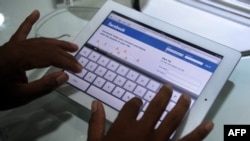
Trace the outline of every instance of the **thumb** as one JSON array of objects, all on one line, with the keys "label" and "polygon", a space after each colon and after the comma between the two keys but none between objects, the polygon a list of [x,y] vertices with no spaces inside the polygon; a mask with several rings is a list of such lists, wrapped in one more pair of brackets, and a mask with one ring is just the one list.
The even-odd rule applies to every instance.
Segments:
[{"label": "thumb", "polygon": [[21,84],[20,88],[19,86],[19,91],[23,98],[24,97],[31,97],[34,99],[42,96],[51,92],[59,86],[66,82],[68,80],[68,76],[66,73],[62,72],[56,72],[51,74],[50,74],[40,79],[30,83],[25,84]]},{"label": "thumb", "polygon": [[102,141],[103,137],[104,137],[105,127],[105,112],[103,107],[101,103],[97,101],[93,101],[92,104],[92,113],[91,117],[89,121],[88,136],[88,141]]}]

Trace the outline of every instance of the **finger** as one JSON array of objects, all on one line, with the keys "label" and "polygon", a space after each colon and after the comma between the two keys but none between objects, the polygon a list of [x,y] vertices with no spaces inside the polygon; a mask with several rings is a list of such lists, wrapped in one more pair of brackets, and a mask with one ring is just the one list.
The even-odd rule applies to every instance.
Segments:
[{"label": "finger", "polygon": [[55,89],[59,86],[66,82],[68,80],[68,76],[66,73],[62,72],[57,72],[48,75],[40,79],[33,82],[24,84],[20,84],[18,87],[18,91],[20,92],[20,96],[24,98],[30,98],[30,100],[35,99],[49,93]]},{"label": "finger", "polygon": [[[53,61],[52,64],[53,66],[58,67],[60,68],[69,70],[75,73],[77,73],[81,72],[83,67],[82,66],[76,59],[75,57],[69,54],[67,53],[69,52],[64,52],[66,51],[73,52],[77,51],[78,50],[78,46],[75,44],[69,42],[56,40],[50,39],[47,40],[51,40],[51,44],[53,44],[58,47],[62,49],[63,50],[60,55],[58,52],[58,54],[53,56],[52,55],[53,59],[48,59],[52,61]],[[62,60],[63,59],[65,60]]]},{"label": "finger", "polygon": [[183,94],[178,101],[173,109],[169,112],[160,125],[156,131],[155,135],[156,133],[157,140],[164,140],[169,139],[169,138],[175,130],[176,130],[186,113],[189,108],[190,102],[191,101],[189,95],[185,94]]},{"label": "finger", "polygon": [[35,68],[40,68],[47,67],[51,65],[62,69],[66,69],[71,71],[75,73],[79,73],[82,69],[82,65],[78,62],[74,56],[70,55],[67,51],[75,51],[78,49],[77,45],[70,43],[62,41],[52,39],[40,38],[39,39],[35,38],[37,39],[33,39],[25,40],[28,42],[21,42],[23,43],[19,46],[23,46],[24,47],[20,47],[15,50],[18,54],[22,54],[22,56],[20,56],[21,60],[18,62],[21,68],[27,70]]},{"label": "finger", "polygon": [[[60,68],[69,70],[75,73],[77,73],[81,72],[83,67],[78,61],[75,57],[66,52],[62,51],[61,52],[53,56],[50,57],[52,57],[49,61],[51,60],[52,61],[52,65],[56,67],[59,67]],[[74,44],[69,44],[72,46],[74,46]]]},{"label": "finger", "polygon": [[170,99],[172,94],[172,90],[170,86],[166,85],[164,85],[160,90],[157,95],[153,98],[144,114],[144,115],[141,120],[142,123],[145,123],[145,127],[150,129],[155,127],[155,125],[158,121],[159,120],[161,115],[162,115],[163,111],[165,111],[167,105]]},{"label": "finger", "polygon": [[[64,69],[71,71],[75,73],[80,73],[82,71],[83,67],[76,59],[76,58],[69,54],[64,52],[60,53],[62,54],[58,54],[53,57],[51,56],[52,58],[48,60],[48,63],[44,66],[42,65],[34,67],[33,68],[39,67],[37,68],[45,67],[49,65],[52,65],[59,68]],[[36,63],[33,64],[36,65]],[[50,58],[49,56],[48,58]],[[50,62],[51,61],[53,62]]]},{"label": "finger", "polygon": [[40,15],[39,11],[38,10],[34,10],[24,21],[20,26],[16,32],[11,38],[10,41],[20,41],[26,39],[29,33],[32,28],[33,24],[39,19]]},{"label": "finger", "polygon": [[63,49],[64,51],[73,52],[77,51],[79,48],[78,49],[78,45],[75,44],[70,42],[60,40],[49,38],[33,38],[29,40],[38,44],[43,44],[41,45],[46,46],[57,47]]},{"label": "finger", "polygon": [[92,104],[92,110],[91,108],[92,113],[91,117],[89,121],[88,134],[88,141],[101,141],[104,136],[105,128],[105,112],[103,107],[101,103],[97,101],[93,101]]},{"label": "finger", "polygon": [[56,40],[52,40],[56,42],[55,44],[57,44],[55,45],[66,51],[73,52],[77,51],[78,50],[78,46],[76,44],[64,41]]},{"label": "finger", "polygon": [[116,122],[122,121],[120,122],[127,121],[135,121],[137,116],[138,116],[138,113],[140,108],[142,104],[142,101],[138,98],[134,97],[136,98],[133,98],[129,101],[126,103],[125,104],[121,110],[116,120]]},{"label": "finger", "polygon": [[214,126],[214,124],[210,121],[206,121],[201,124],[193,131],[178,141],[201,141],[210,133]]}]

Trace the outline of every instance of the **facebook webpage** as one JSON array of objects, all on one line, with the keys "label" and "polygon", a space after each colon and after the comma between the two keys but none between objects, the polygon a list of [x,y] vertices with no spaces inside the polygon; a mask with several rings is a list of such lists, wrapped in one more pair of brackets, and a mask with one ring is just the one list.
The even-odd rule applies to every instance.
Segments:
[{"label": "facebook webpage", "polygon": [[199,97],[199,95],[213,73],[216,69],[222,58],[221,56],[206,52],[193,47],[190,45],[179,41],[164,34],[159,33],[151,28],[142,25],[137,22],[132,21],[122,16],[115,13],[111,13],[97,30],[91,38],[89,39],[88,44],[96,47],[104,52],[122,60],[137,67],[141,70],[145,70],[145,72],[156,75],[157,77],[161,78],[190,92]]}]

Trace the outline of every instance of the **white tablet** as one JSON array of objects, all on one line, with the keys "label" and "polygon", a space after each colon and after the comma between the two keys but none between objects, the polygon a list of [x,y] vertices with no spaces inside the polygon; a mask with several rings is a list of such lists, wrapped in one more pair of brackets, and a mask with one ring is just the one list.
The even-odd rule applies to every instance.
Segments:
[{"label": "white tablet", "polygon": [[[75,74],[65,70],[69,76],[69,82],[58,89],[59,92],[82,105],[90,108],[93,99],[97,99],[105,104],[106,111],[108,120],[113,122],[124,103],[134,97],[140,97],[143,101],[143,106],[139,114],[138,119],[142,115],[148,104],[158,91],[163,84],[167,83],[172,85],[174,90],[171,100],[162,116],[165,116],[175,105],[182,92],[190,94],[192,101],[189,112],[177,132],[176,136],[183,136],[195,128],[204,118],[236,65],[241,57],[241,53],[235,50],[196,35],[192,33],[136,11],[111,1],[108,1],[99,11],[88,24],[76,37],[73,42],[77,44],[80,48],[78,52],[74,54],[78,61],[85,67],[81,73]],[[57,69],[51,68],[48,73]]]}]

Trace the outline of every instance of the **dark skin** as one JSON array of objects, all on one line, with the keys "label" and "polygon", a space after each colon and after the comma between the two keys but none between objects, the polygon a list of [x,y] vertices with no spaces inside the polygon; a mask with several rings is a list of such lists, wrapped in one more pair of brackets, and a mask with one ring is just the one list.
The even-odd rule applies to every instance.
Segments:
[{"label": "dark skin", "polygon": [[[135,98],[126,103],[120,112],[117,118],[112,125],[107,133],[108,134],[104,134],[105,120],[105,114],[104,109],[101,103],[96,101],[92,103],[92,116],[89,122],[89,126],[88,141],[167,141],[178,126],[182,120],[187,111],[190,104],[190,98],[187,94],[183,94],[172,111],[171,110],[157,129],[155,129],[155,126],[160,117],[169,101],[172,93],[172,89],[168,86],[163,86],[156,96],[150,103],[142,118],[139,120],[136,119],[142,102],[139,98]],[[213,123],[210,121],[205,121],[192,131],[192,132],[177,141],[202,141],[209,133],[213,127]]]},{"label": "dark skin", "polygon": [[[39,11],[35,10],[24,21],[16,32],[10,39],[9,41],[0,47],[0,93],[0,110],[6,110],[18,107],[26,104],[33,100],[49,93],[68,80],[68,76],[63,72],[55,72],[41,78],[32,82],[29,82],[25,72],[35,68],[41,68],[50,66],[54,66],[62,69],[66,69],[75,73],[81,72],[82,67],[78,62],[69,52],[74,52],[78,50],[77,46],[71,43],[47,38],[36,38],[26,39],[33,25],[39,18]],[[156,130],[154,127],[168,103],[172,93],[172,89],[168,86],[163,86],[159,92],[151,102],[143,117],[139,120],[135,120],[138,114],[138,111],[142,103],[140,99],[134,98],[125,104],[109,131],[105,135],[105,112],[101,102],[94,101],[92,105],[92,115],[89,122],[88,141],[164,141],[168,140],[170,136],[177,128],[187,111],[190,104],[190,99],[188,95],[184,94],[180,98],[178,102],[171,112],[170,111],[159,127]],[[201,124],[189,134],[178,140],[181,141],[200,141],[204,139],[213,128],[213,123],[210,121],[206,121]]]},{"label": "dark skin", "polygon": [[69,70],[76,73],[81,71],[81,66],[74,57],[67,52],[75,52],[78,48],[77,46],[68,42],[61,41],[53,39],[43,38],[36,38],[26,39],[31,29],[33,24],[37,21],[40,15],[38,11],[33,11],[33,13],[27,17],[16,32],[10,39],[9,41],[0,47],[0,56],[5,59],[0,59],[0,77],[1,75],[0,84],[1,97],[0,102],[0,110],[6,110],[20,106],[25,104],[50,92],[63,83],[67,81],[68,77],[65,73],[61,72],[52,73],[40,79],[33,82],[29,82],[27,77],[25,71],[36,68],[40,68],[47,67],[52,65],[60,68]]}]

